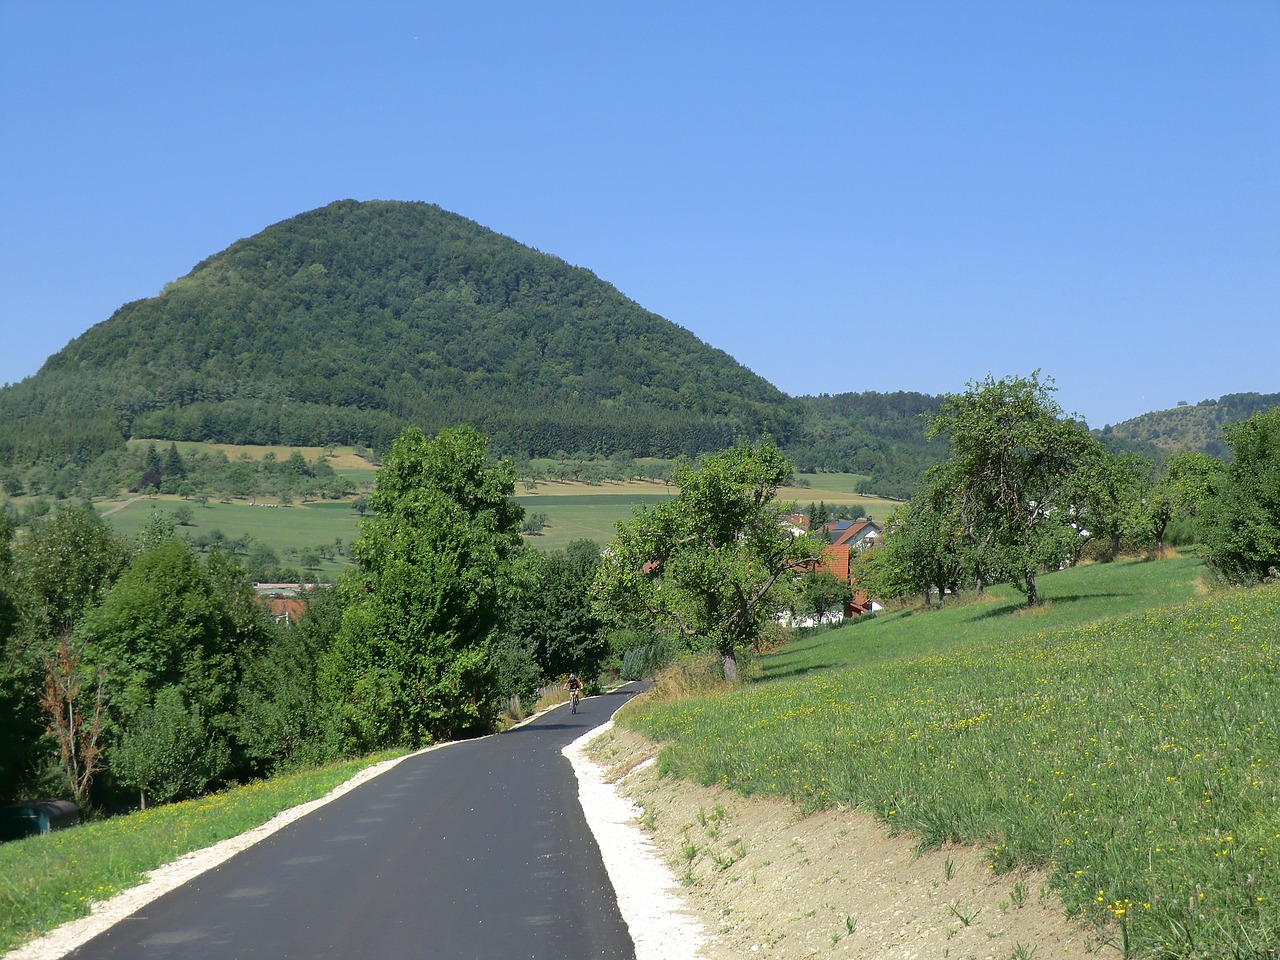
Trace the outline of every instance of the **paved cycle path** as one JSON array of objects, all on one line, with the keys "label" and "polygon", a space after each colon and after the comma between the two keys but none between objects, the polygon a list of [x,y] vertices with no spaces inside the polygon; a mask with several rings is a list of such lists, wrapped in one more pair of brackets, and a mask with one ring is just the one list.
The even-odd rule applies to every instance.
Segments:
[{"label": "paved cycle path", "polygon": [[576,716],[565,705],[514,731],[413,756],[151,903],[67,955],[76,960],[243,960],[247,958],[373,960],[498,960],[502,958],[634,958],[634,950],[598,850],[577,799],[577,782],[561,748],[605,720],[639,688],[634,685],[584,701]]}]

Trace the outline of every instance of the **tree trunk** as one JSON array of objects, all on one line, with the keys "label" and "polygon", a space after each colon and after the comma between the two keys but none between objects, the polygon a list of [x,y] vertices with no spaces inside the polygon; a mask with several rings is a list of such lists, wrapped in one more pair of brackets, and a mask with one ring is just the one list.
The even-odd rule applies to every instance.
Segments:
[{"label": "tree trunk", "polygon": [[720,653],[723,673],[726,681],[733,682],[737,682],[739,675],[738,666],[736,658],[736,651],[732,648],[720,650]]},{"label": "tree trunk", "polygon": [[1027,588],[1027,606],[1032,607],[1038,605],[1039,601],[1035,578],[1035,573],[1027,574],[1026,580]]}]

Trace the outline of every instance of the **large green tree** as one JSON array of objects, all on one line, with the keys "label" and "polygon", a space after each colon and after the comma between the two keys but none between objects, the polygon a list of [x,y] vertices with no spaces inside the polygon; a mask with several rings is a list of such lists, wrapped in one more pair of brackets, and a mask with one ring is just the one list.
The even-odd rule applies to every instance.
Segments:
[{"label": "large green tree", "polygon": [[1202,538],[1207,561],[1213,570],[1229,582],[1245,584],[1280,578],[1280,406],[1227,427],[1225,434],[1234,454],[1225,469],[1209,476],[1207,497],[1202,516],[1203,529]]},{"label": "large green tree", "polygon": [[349,745],[361,748],[393,743],[420,745],[441,737],[486,729],[495,711],[490,642],[508,604],[511,559],[521,546],[519,527],[523,510],[513,502],[515,471],[509,462],[490,463],[485,437],[466,427],[444,430],[430,440],[417,428],[406,429],[395,441],[381,468],[353,553],[360,570],[343,586],[348,603],[326,674],[328,694],[339,699],[345,718]]},{"label": "large green tree", "polygon": [[254,775],[269,775],[281,769],[336,759],[342,754],[321,694],[319,670],[341,626],[343,613],[342,595],[338,590],[321,588],[309,591],[305,597],[305,612],[297,623],[277,625],[267,646],[246,665],[243,680],[238,689],[239,738]]},{"label": "large green tree", "polygon": [[927,492],[894,511],[886,523],[884,535],[875,549],[866,551],[856,558],[853,574],[859,586],[873,596],[884,599],[900,599],[916,595],[922,596],[927,605],[935,589],[939,597],[972,579],[975,553],[971,542],[963,538],[960,526],[952,516],[939,510]]},{"label": "large green tree", "polygon": [[[200,752],[186,759],[193,764],[205,757],[218,757],[223,766],[208,773],[215,780],[233,775],[229,761],[236,746],[236,694],[245,663],[263,641],[263,621],[242,605],[244,594],[226,581],[229,574],[217,556],[206,565],[184,542],[172,539],[140,551],[101,603],[83,619],[72,636],[88,670],[103,677],[110,724],[107,764],[118,777],[137,776],[139,757],[144,754],[143,744],[155,744],[154,730],[179,701],[184,711],[201,724]],[[161,709],[156,698],[169,689],[174,699]],[[131,785],[154,790],[155,783],[133,779]],[[149,725],[147,734],[138,734],[139,725]]]},{"label": "large green tree", "polygon": [[949,441],[949,457],[929,478],[940,506],[951,513],[954,523],[969,547],[978,581],[1006,581],[1025,592],[1029,606],[1039,603],[1036,578],[1041,569],[1053,569],[1076,554],[1082,521],[1081,504],[1087,499],[1078,481],[1086,467],[1106,455],[1083,425],[1065,417],[1052,395],[1055,388],[1036,373],[1027,378],[1013,377],[970,382],[965,393],[946,396],[929,434]]},{"label": "large green tree", "polygon": [[1166,464],[1163,473],[1153,485],[1145,503],[1150,538],[1154,543],[1158,555],[1163,553],[1166,533],[1171,523],[1182,518],[1195,518],[1207,500],[1212,480],[1224,466],[1221,460],[1196,451],[1181,451],[1170,458]]},{"label": "large green tree", "polygon": [[576,672],[588,681],[597,677],[608,652],[608,645],[602,631],[603,625],[592,606],[591,586],[601,562],[599,545],[590,540],[576,540],[560,551],[544,552],[528,550],[522,559],[522,572],[508,630],[527,645],[544,681]]},{"label": "large green tree", "polygon": [[[96,679],[81,682],[65,668],[80,661],[80,646],[66,642],[73,630],[108,592],[128,563],[129,548],[92,509],[76,504],[33,522],[25,536],[15,541],[6,562],[0,562],[9,604],[0,596],[0,623],[4,644],[0,654],[0,785],[0,798],[17,799],[16,792],[43,789],[87,790],[92,776],[74,775],[63,785],[41,779],[58,749],[57,738],[65,747],[76,740],[76,731],[89,730],[98,711]],[[52,739],[44,737],[46,727],[59,735]]]},{"label": "large green tree", "polygon": [[672,481],[680,490],[678,497],[641,510],[630,520],[618,523],[618,535],[608,547],[594,585],[596,608],[602,619],[624,624],[635,619],[692,647],[718,651],[727,679],[737,679],[737,651],[756,641],[781,612],[794,606],[799,574],[822,556],[823,542],[807,535],[793,535],[781,521],[791,507],[776,501],[777,488],[791,477],[793,466],[771,441],[740,445],[704,458],[697,466],[682,461],[673,472]]}]

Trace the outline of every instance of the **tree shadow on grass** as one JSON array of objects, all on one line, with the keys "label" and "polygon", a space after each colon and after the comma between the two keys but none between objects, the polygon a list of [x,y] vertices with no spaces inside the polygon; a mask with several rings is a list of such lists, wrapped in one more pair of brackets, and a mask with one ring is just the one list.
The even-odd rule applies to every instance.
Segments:
[{"label": "tree shadow on grass", "polygon": [[760,681],[770,681],[792,677],[803,676],[813,672],[822,672],[843,665],[835,661],[829,662],[799,664],[779,669],[768,669]]},{"label": "tree shadow on grass", "polygon": [[[1131,594],[1111,592],[1096,592],[1098,593],[1076,594],[1044,597],[1044,603],[1050,606],[1069,604],[1086,601],[1109,598],[1114,599],[1127,597]],[[1015,603],[1001,603],[983,612],[973,616],[971,620],[978,621],[1026,613],[1038,609],[1027,607],[1024,601]]]}]

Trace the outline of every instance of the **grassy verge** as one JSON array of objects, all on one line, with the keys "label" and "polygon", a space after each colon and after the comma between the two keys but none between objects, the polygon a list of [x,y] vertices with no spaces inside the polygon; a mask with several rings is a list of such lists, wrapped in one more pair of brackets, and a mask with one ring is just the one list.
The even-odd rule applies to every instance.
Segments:
[{"label": "grassy verge", "polygon": [[65,922],[87,915],[92,904],[142,882],[146,873],[189,853],[244,833],[289,808],[323,796],[365,768],[397,754],[386,754],[266,780],[201,798],[82,825],[55,833],[0,844],[0,955]]},{"label": "grassy verge", "polygon": [[[825,661],[812,640],[804,672],[717,697],[655,705],[625,720],[653,738],[669,741],[660,761],[671,772],[753,793],[783,794],[810,809],[847,803],[874,812],[895,828],[918,835],[925,846],[951,841],[985,844],[997,871],[1025,863],[1048,869],[1069,910],[1114,925],[1125,955],[1167,957],[1274,957],[1280,948],[1280,661],[1280,587],[1268,587],[1089,621],[1083,608],[1057,603],[1038,619],[1005,612],[983,621],[972,611],[968,637],[953,613],[914,617],[916,656],[892,649],[892,621],[852,627],[837,635]],[[1101,567],[1092,575],[1121,577],[1094,601],[1100,610],[1115,602],[1124,576]],[[1064,606],[1078,622],[1065,625],[1052,620]],[[1159,574],[1143,567],[1131,574],[1139,580]]]}]

